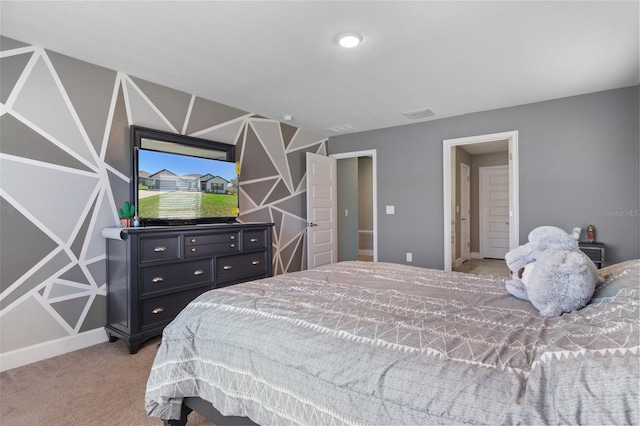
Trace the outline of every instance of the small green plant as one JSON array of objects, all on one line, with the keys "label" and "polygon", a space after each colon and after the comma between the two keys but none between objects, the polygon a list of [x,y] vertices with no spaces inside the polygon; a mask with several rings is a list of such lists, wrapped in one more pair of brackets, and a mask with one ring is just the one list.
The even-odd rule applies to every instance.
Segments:
[{"label": "small green plant", "polygon": [[124,218],[129,218],[134,216],[135,214],[135,205],[130,204],[128,201],[125,201],[123,207],[118,209],[119,217]]}]

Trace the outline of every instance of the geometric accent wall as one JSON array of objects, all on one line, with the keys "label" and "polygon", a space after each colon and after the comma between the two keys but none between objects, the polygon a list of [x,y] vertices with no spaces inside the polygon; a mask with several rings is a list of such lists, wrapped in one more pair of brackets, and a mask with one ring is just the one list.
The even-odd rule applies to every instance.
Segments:
[{"label": "geometric accent wall", "polygon": [[106,276],[105,243],[100,231],[105,227],[118,226],[117,206],[129,199],[130,147],[128,127],[132,124],[236,145],[236,155],[241,164],[240,221],[266,221],[275,223],[273,234],[274,274],[305,269],[306,189],[305,154],[311,152],[326,155],[326,138],[276,121],[49,51],[3,37],[0,41],[0,250],[0,354],[102,327],[106,321]]}]

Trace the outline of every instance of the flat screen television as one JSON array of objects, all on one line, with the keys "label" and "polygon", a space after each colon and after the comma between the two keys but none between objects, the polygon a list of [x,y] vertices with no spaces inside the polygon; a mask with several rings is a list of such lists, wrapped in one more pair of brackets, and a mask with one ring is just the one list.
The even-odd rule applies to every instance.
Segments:
[{"label": "flat screen television", "polygon": [[239,212],[239,179],[238,170],[235,160],[235,146],[227,144],[135,126],[131,126],[133,153],[132,178],[132,197],[141,226],[161,226],[235,222]]}]

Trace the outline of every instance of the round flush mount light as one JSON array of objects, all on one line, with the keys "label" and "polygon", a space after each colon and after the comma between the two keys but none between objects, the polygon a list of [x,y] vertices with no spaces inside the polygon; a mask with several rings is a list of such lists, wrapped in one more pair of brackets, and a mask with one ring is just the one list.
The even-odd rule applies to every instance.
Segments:
[{"label": "round flush mount light", "polygon": [[362,40],[362,38],[359,34],[355,33],[346,33],[344,34],[343,34],[338,37],[338,41],[341,46],[347,48],[351,48],[356,46],[360,44]]}]

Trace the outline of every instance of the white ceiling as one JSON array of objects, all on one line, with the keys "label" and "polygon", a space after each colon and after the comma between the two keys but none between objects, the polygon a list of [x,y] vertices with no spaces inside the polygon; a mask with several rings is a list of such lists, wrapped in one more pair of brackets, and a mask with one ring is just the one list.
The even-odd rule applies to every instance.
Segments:
[{"label": "white ceiling", "polygon": [[[440,118],[639,84],[639,1],[490,1],[166,1],[0,1],[0,34],[266,117],[282,120],[284,115],[293,115],[292,125],[330,136],[337,134],[327,129],[348,124],[367,130],[414,123],[402,113],[429,108],[436,114],[419,122]],[[357,48],[345,49],[338,46],[336,37],[343,32],[359,32],[364,42]]]}]

